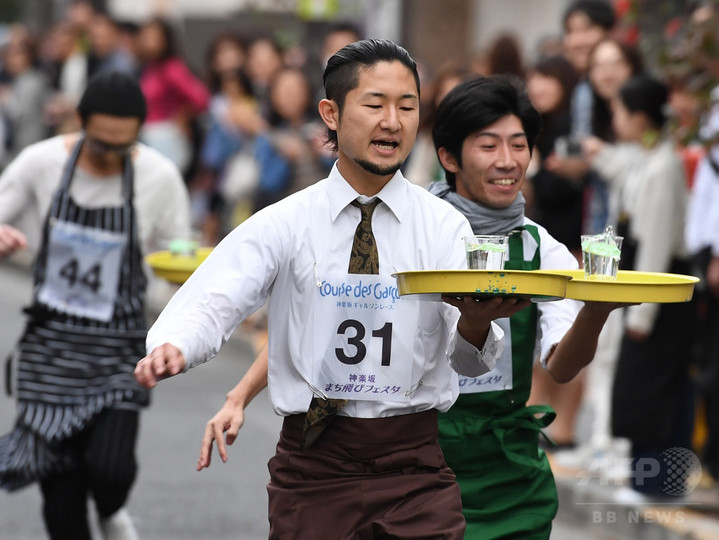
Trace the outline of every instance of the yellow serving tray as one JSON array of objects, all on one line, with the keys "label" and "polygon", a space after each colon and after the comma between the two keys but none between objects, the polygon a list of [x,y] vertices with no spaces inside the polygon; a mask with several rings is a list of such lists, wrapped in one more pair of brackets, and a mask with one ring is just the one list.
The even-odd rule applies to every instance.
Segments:
[{"label": "yellow serving tray", "polygon": [[433,295],[426,299],[440,300],[441,295],[471,295],[477,297],[514,296],[531,299],[535,301],[546,301],[562,299],[566,293],[566,288],[571,276],[561,273],[553,272],[509,270],[439,270],[435,271],[406,271],[393,274],[396,278],[400,295]]},{"label": "yellow serving tray", "polygon": [[173,283],[181,284],[185,282],[194,271],[207,257],[212,250],[212,247],[201,247],[196,250],[193,256],[188,255],[176,254],[169,251],[161,251],[152,253],[146,256],[145,259],[155,275]]},{"label": "yellow serving tray", "polygon": [[692,299],[695,284],[700,281],[697,277],[678,274],[629,271],[618,271],[616,280],[585,280],[584,270],[568,270],[557,272],[571,277],[566,289],[566,297],[578,300],[589,301],[623,302],[632,303],[669,303],[686,302]]}]

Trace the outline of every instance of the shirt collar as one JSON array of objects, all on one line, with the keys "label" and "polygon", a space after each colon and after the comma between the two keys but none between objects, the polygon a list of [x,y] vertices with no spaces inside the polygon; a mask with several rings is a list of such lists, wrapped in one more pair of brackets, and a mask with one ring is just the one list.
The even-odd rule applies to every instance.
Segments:
[{"label": "shirt collar", "polygon": [[[356,199],[359,195],[340,174],[337,168],[336,161],[329,174],[327,188],[329,197],[331,217],[333,223],[342,211]],[[390,210],[397,220],[401,222],[409,199],[409,183],[398,170],[390,180],[377,195]]]}]

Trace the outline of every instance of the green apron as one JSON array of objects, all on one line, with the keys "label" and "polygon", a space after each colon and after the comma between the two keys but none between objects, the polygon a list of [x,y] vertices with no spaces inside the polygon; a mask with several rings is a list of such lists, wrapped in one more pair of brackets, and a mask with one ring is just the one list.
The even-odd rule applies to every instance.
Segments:
[{"label": "green apron", "polygon": [[[500,538],[549,539],[552,520],[556,514],[558,503],[555,483],[546,455],[538,446],[539,432],[557,416],[549,406],[526,406],[531,386],[537,326],[537,305],[533,304],[510,318],[512,388],[478,393],[462,393],[449,412],[439,415],[439,438],[447,463],[455,473],[461,489],[463,509],[467,522],[465,538],[486,540]],[[535,226],[527,225],[522,228],[530,233],[538,245],[534,258],[530,261],[523,261],[522,233],[511,234],[509,259],[505,265],[506,269],[531,270],[540,268],[539,234]]]}]

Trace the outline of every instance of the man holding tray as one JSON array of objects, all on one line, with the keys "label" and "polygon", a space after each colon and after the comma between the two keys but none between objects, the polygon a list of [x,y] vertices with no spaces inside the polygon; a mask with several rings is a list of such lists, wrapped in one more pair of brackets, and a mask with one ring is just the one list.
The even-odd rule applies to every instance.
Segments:
[{"label": "man holding tray", "polygon": [[[285,418],[276,454],[270,461],[269,508],[271,538],[321,538],[330,530],[333,537],[463,538],[465,524],[457,485],[437,443],[437,411],[447,411],[459,393],[456,371],[473,377],[490,371],[501,351],[503,332],[491,321],[517,313],[529,302],[508,297],[479,302],[469,296],[438,302],[416,302],[398,297],[393,273],[398,270],[466,269],[463,237],[473,233],[466,219],[451,206],[404,179],[399,169],[414,144],[419,117],[419,81],[416,65],[406,51],[388,40],[366,40],[347,45],[330,59],[324,73],[325,98],[318,108],[339,158],[328,178],[255,214],[226,237],[172,299],[148,334],[148,356],[139,361],[135,373],[139,382],[148,387],[212,358],[243,319],[269,300],[269,342],[267,367],[262,356],[249,373],[239,404],[227,402],[237,418],[246,402],[267,382],[274,410]],[[225,422],[205,440],[221,443]],[[209,454],[203,455],[198,467],[209,465]]]},{"label": "man holding tray", "polygon": [[[528,406],[534,360],[537,356],[555,380],[566,383],[593,359],[599,334],[610,312],[618,304],[593,302],[584,304],[566,299],[561,301],[536,303],[508,318],[497,321],[504,330],[507,344],[492,373],[474,378],[460,376],[460,396],[448,413],[439,415],[440,442],[448,463],[457,476],[462,491],[463,511],[467,520],[466,538],[488,539],[502,537],[549,538],[552,520],[557,510],[556,488],[546,455],[538,446],[539,431],[554,419],[555,414],[549,406]],[[577,261],[565,246],[551,237],[545,229],[524,216],[524,199],[521,192],[535,139],[540,128],[540,116],[531,104],[520,81],[502,75],[464,82],[453,89],[440,104],[433,129],[433,138],[447,181],[430,184],[429,190],[458,209],[469,219],[475,234],[509,235],[509,256],[504,268],[510,270],[563,270],[577,268]]]}]

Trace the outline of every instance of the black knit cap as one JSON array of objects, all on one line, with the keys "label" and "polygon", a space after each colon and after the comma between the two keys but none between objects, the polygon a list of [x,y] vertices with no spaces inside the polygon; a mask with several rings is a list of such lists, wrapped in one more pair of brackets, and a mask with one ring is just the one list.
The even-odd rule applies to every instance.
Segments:
[{"label": "black knit cap", "polygon": [[120,117],[137,117],[143,123],[147,114],[147,107],[145,99],[140,87],[136,80],[127,74],[112,71],[100,73],[92,78],[88,83],[78,105],[77,110],[84,125],[92,114],[105,114]]}]

